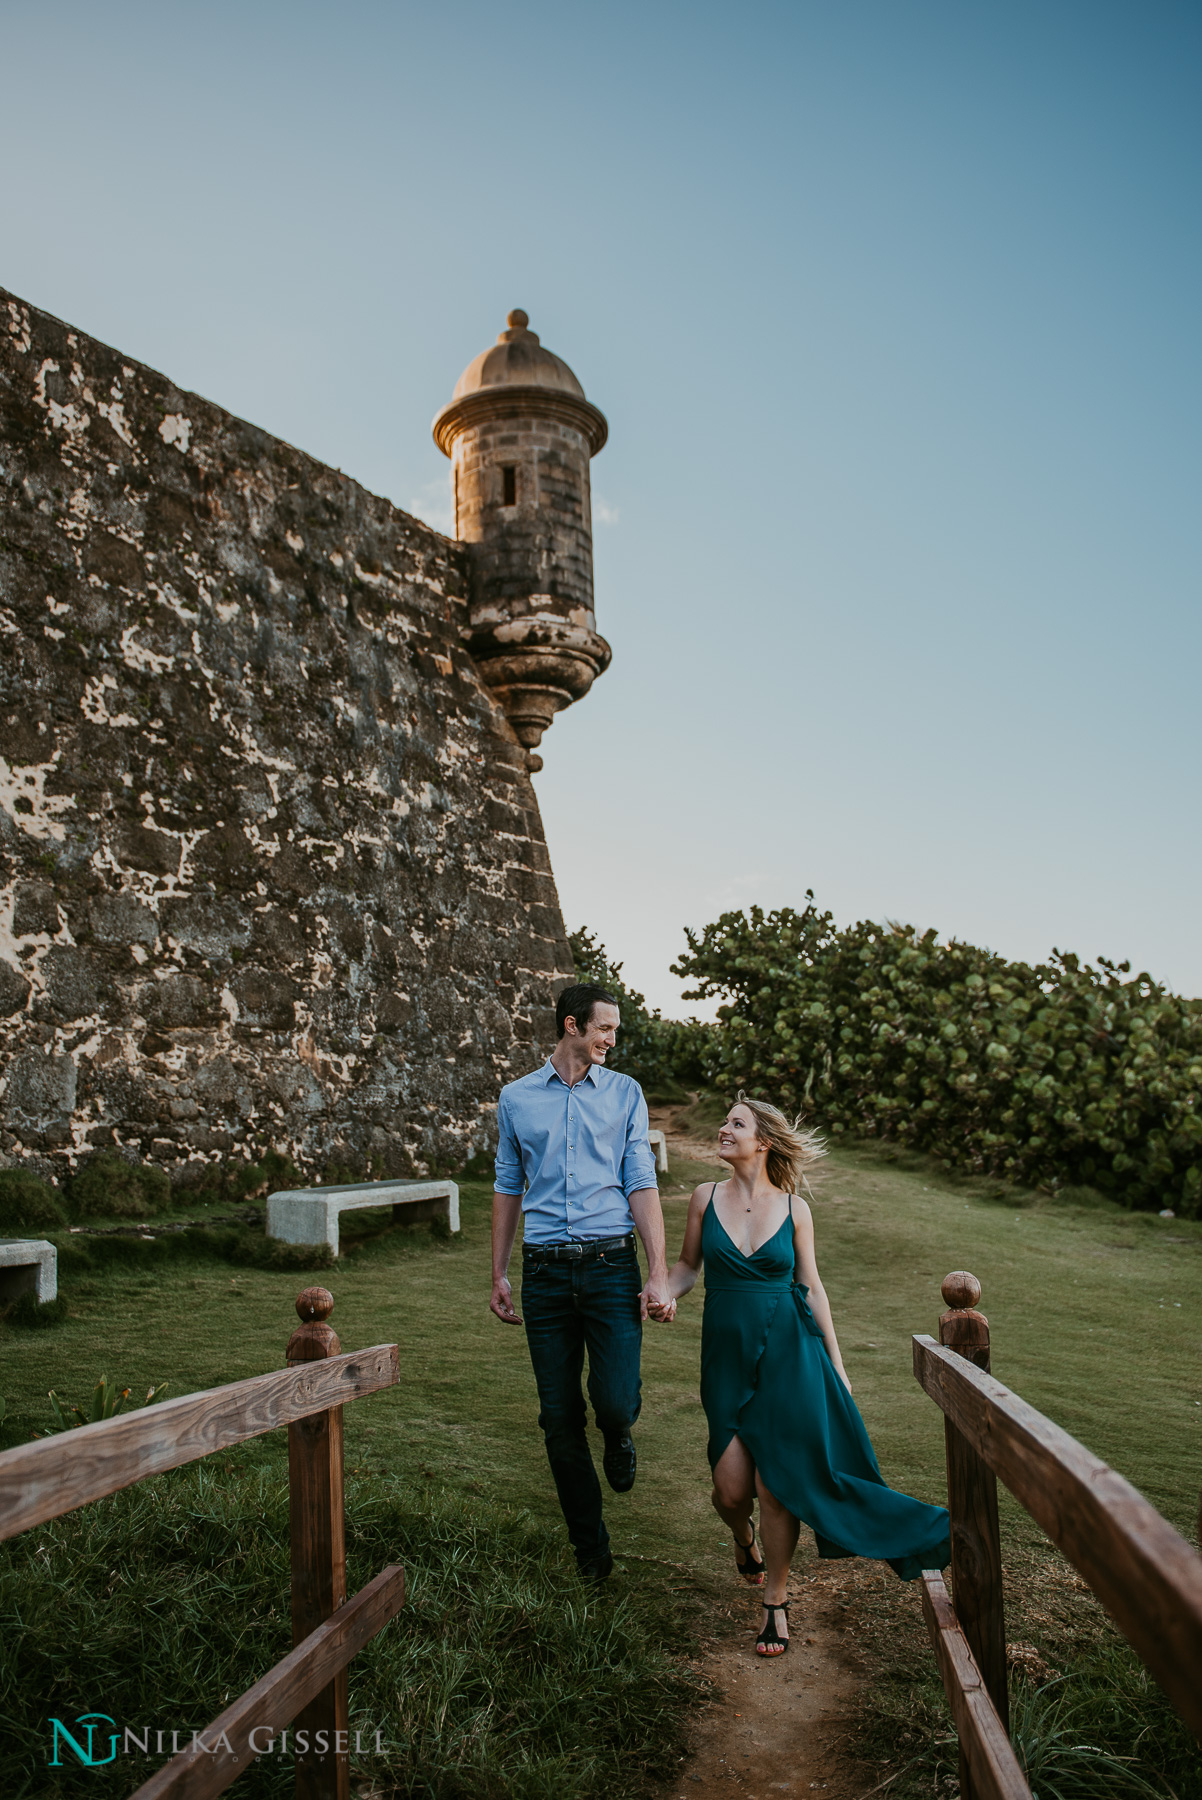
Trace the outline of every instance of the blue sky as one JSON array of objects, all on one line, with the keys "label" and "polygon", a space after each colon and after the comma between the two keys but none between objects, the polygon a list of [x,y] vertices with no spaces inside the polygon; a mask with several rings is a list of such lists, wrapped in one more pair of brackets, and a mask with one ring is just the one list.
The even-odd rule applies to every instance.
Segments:
[{"label": "blue sky", "polygon": [[0,282],[445,527],[447,467],[428,431],[460,372],[519,304],[610,418],[611,441],[594,464],[598,628],[614,643],[614,667],[547,735],[538,787],[566,920],[595,928],[633,981],[670,1012],[683,1010],[668,966],[695,927],[729,906],[801,904],[807,885],[840,919],[897,917],[1032,959],[1057,946],[1129,959],[1180,989],[1202,993],[1199,802],[1199,379],[1202,12],[1195,4],[1094,0],[840,0],[840,4],[359,4],[0,3]]}]

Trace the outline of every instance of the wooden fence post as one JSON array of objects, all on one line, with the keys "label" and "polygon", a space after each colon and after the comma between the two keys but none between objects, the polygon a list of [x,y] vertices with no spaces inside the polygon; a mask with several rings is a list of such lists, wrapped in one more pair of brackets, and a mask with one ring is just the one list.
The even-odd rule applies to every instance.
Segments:
[{"label": "wooden fence post", "polygon": [[[289,1424],[289,1445],[292,1631],[294,1648],[346,1601],[342,1407],[335,1407]],[[308,1750],[295,1756],[295,1791],[297,1800],[350,1800],[347,1672],[344,1667],[318,1697],[296,1716],[292,1729],[292,1742],[307,1733]],[[303,1322],[289,1340],[285,1357],[289,1366],[340,1354],[338,1335],[325,1321],[333,1310],[333,1296],[323,1287],[309,1287],[298,1296],[295,1309]],[[318,1749],[318,1732],[326,1733],[324,1754]]]},{"label": "wooden fence post", "polygon": [[[955,1612],[1002,1725],[1009,1731],[1009,1715],[1004,1610],[996,1477],[945,1414],[945,1437],[952,1560],[952,1581]],[[939,1342],[986,1372],[990,1372],[990,1340],[988,1319],[974,1308],[982,1293],[979,1281],[967,1271],[951,1272],[942,1283],[942,1295],[949,1308],[939,1319]],[[974,1788],[962,1750],[960,1756],[960,1800],[974,1800]]]}]

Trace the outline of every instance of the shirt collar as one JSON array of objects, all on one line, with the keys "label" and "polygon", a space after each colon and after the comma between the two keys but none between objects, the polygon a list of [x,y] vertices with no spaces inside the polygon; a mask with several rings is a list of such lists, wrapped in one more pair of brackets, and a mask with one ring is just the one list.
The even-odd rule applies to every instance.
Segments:
[{"label": "shirt collar", "polygon": [[[548,1086],[552,1079],[559,1081],[563,1085],[567,1087],[549,1057],[544,1066],[544,1084]],[[590,1081],[594,1087],[598,1086],[597,1077],[598,1065],[591,1065],[581,1079]]]}]

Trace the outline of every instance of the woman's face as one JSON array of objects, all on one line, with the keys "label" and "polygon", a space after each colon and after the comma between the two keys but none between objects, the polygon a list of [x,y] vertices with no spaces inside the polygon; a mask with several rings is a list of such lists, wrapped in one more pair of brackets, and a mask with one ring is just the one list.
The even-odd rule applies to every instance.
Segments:
[{"label": "woman's face", "polygon": [[732,1107],[718,1135],[718,1155],[722,1160],[732,1163],[748,1160],[763,1152],[765,1148],[758,1139],[755,1117],[746,1106],[740,1103]]}]

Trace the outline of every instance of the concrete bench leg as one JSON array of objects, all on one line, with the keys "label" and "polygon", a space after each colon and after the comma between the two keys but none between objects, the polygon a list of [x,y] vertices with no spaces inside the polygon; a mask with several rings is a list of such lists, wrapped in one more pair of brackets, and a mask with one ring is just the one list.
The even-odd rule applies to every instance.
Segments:
[{"label": "concrete bench leg", "polygon": [[400,1201],[394,1202],[392,1210],[394,1223],[405,1225],[432,1221],[437,1218],[445,1218],[452,1233],[460,1231],[459,1192],[457,1183],[447,1182],[449,1193],[430,1199],[406,1202]]},{"label": "concrete bench leg", "polygon": [[412,1225],[432,1221],[438,1218],[450,1219],[451,1205],[449,1195],[437,1198],[413,1202],[395,1202],[392,1207],[393,1224]]},{"label": "concrete bench leg", "polygon": [[26,1293],[33,1293],[40,1304],[57,1298],[57,1253],[53,1245],[44,1240],[0,1241],[0,1304],[8,1305]]}]

